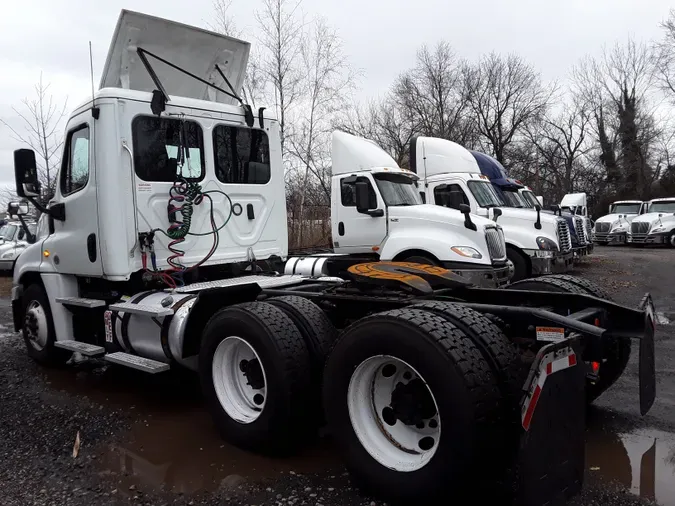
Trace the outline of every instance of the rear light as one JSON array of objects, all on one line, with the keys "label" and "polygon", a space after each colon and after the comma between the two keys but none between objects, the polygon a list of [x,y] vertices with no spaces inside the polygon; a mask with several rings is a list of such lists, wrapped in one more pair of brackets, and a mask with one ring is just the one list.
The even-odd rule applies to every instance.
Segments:
[{"label": "rear light", "polygon": [[594,374],[598,374],[598,373],[600,366],[600,362],[592,362],[592,369]]}]

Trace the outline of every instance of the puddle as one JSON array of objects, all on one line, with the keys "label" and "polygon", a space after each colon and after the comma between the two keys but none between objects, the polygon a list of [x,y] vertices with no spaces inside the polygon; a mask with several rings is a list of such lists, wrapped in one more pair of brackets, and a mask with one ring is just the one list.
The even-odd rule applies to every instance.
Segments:
[{"label": "puddle", "polygon": [[325,439],[311,445],[303,452],[295,457],[274,459],[260,456],[238,449],[224,442],[214,428],[210,415],[204,409],[151,417],[135,425],[122,444],[108,447],[103,456],[104,473],[117,475],[126,490],[131,485],[147,486],[177,493],[190,494],[201,491],[211,491],[217,489],[236,489],[239,485],[292,473],[302,474],[334,470],[341,472],[341,464],[329,441]]},{"label": "puddle", "polygon": [[675,505],[675,434],[653,430],[641,430],[624,433],[604,432],[599,428],[589,430],[587,437],[587,469],[594,479],[618,484],[639,497],[656,502],[661,505]]},{"label": "puddle", "polygon": [[656,314],[657,322],[658,324],[662,325],[666,325],[670,324],[671,320],[666,316],[664,312],[660,312],[658,310]]}]

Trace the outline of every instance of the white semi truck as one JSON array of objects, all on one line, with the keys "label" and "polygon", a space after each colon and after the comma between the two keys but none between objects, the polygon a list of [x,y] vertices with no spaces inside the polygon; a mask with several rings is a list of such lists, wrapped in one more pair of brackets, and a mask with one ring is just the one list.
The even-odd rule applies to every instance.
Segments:
[{"label": "white semi truck", "polygon": [[600,217],[595,221],[593,232],[593,241],[597,244],[601,245],[614,244],[625,244],[631,232],[631,223],[637,217],[645,213],[647,207],[647,203],[639,200],[623,200],[621,201],[616,201],[610,204],[608,214]]},{"label": "white semi truck", "polygon": [[564,220],[532,209],[520,209],[512,207],[493,185],[488,177],[483,174],[473,154],[458,144],[448,140],[426,137],[416,137],[411,141],[410,158],[411,170],[418,175],[427,202],[446,207],[458,209],[464,204],[474,214],[493,220],[503,228],[507,249],[507,256],[514,265],[513,281],[546,274],[565,272],[571,261],[571,244],[569,230]]},{"label": "white semi truck", "polygon": [[[275,268],[287,253],[284,177],[278,121],[261,110],[256,114],[238,99],[249,50],[248,43],[150,16],[123,10],[117,25],[98,92],[69,116],[56,193],[46,209],[50,230],[22,253],[15,266],[11,301],[16,329],[21,331],[29,356],[45,365],[65,363],[73,353],[153,373],[184,367],[199,373],[205,400],[222,435],[236,445],[262,452],[290,452],[309,439],[323,417],[355,480],[386,500],[430,501],[442,498],[481,500],[485,494],[502,489],[520,504],[542,504],[579,490],[584,476],[585,387],[596,385],[590,398],[597,396],[622,374],[615,345],[640,342],[640,410],[646,414],[655,399],[654,340],[654,304],[647,293],[636,309],[603,300],[595,286],[577,278],[540,277],[502,289],[478,288],[443,267],[407,262],[372,262],[349,265],[341,278],[282,275]],[[14,153],[17,194],[36,205],[40,188],[33,151],[22,148]],[[583,365],[590,360],[601,364],[597,374]],[[411,219],[401,214],[387,219]]]},{"label": "white semi truck", "polygon": [[675,198],[659,198],[647,201],[644,213],[634,218],[631,222],[630,234],[628,236],[628,242],[633,245],[656,244],[664,244],[675,248]]},{"label": "white semi truck", "polygon": [[336,130],[332,136],[331,224],[334,253],[327,256],[319,254],[289,259],[286,265],[286,274],[338,274],[330,270],[342,264],[376,260],[414,262],[446,267],[478,286],[496,287],[506,284],[512,276],[512,267],[508,261],[502,227],[491,220],[464,212],[423,203],[418,188],[418,176],[410,171],[399,168],[393,158],[372,141]]}]

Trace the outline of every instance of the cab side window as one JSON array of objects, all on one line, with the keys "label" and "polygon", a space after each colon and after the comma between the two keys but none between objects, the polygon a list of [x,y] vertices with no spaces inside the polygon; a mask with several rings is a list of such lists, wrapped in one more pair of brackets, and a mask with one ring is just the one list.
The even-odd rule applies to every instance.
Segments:
[{"label": "cab side window", "polygon": [[377,207],[377,197],[373,187],[369,179],[365,177],[359,177],[355,179],[352,176],[341,179],[341,201],[343,206],[348,207],[356,207],[356,187],[354,183],[364,181],[368,183],[369,193],[369,206],[372,210]]},{"label": "cab side window", "polygon": [[89,146],[89,127],[85,124],[71,131],[68,135],[61,172],[60,185],[61,195],[66,196],[72,194],[85,187],[88,181],[90,170],[89,163],[90,159]]},{"label": "cab side window", "polygon": [[434,190],[435,204],[455,209],[459,209],[460,204],[465,204],[469,205],[469,202],[464,192],[460,186],[456,184],[445,184],[437,186]]}]

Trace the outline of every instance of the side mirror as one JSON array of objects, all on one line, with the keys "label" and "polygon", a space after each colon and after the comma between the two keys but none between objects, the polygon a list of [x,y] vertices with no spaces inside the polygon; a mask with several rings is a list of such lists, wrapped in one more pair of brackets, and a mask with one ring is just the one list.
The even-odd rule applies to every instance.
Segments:
[{"label": "side mirror", "polygon": [[499,208],[495,208],[497,207],[493,208],[493,218],[496,223],[498,219],[502,214],[502,210]]},{"label": "side mirror", "polygon": [[35,158],[35,154],[33,150],[27,149],[19,149],[14,151],[14,161],[16,188],[16,193],[21,197],[40,197],[40,186]]},{"label": "side mirror", "polygon": [[464,222],[465,228],[476,231],[477,227],[472,221],[470,215],[470,206],[462,203],[459,207],[460,212],[464,214]]},{"label": "side mirror", "polygon": [[13,217],[18,216],[23,216],[28,214],[29,210],[28,203],[24,202],[9,202],[7,212],[9,216]]},{"label": "side mirror", "polygon": [[369,184],[365,181],[357,181],[355,184],[355,198],[357,210],[361,213],[370,209]]},{"label": "side mirror", "polygon": [[541,221],[541,205],[535,205],[535,209],[537,213],[537,219],[534,225],[535,229],[539,230],[542,228]]},{"label": "side mirror", "polygon": [[23,240],[25,236],[25,231],[22,229],[20,229],[18,233],[17,238],[19,240]]}]

